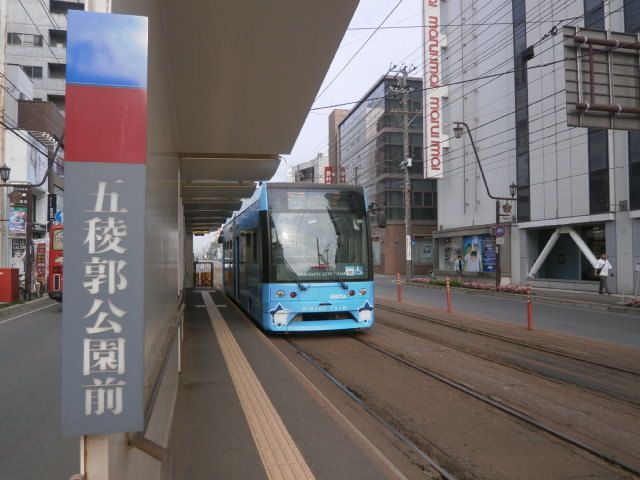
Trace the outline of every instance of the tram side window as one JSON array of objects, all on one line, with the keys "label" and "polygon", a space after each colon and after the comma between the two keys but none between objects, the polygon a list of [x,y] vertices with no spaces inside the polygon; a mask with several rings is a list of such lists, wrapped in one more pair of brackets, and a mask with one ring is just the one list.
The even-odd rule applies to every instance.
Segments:
[{"label": "tram side window", "polygon": [[254,263],[258,261],[257,250],[258,252],[258,245],[256,232],[255,232],[252,234],[253,238],[253,259]]}]

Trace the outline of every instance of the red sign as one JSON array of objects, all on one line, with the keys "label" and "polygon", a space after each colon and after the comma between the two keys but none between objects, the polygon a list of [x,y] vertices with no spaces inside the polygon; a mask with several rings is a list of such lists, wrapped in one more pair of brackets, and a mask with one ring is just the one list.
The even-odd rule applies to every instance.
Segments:
[{"label": "red sign", "polygon": [[333,184],[334,182],[333,168],[331,166],[328,166],[324,167],[324,183],[327,184]]}]

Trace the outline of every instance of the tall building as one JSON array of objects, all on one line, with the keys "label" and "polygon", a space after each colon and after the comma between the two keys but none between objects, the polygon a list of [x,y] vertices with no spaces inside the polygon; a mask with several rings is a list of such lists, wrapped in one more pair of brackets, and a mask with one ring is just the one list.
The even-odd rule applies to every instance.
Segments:
[{"label": "tall building", "polygon": [[[50,185],[46,176],[48,167],[50,148],[55,148],[63,127],[63,116],[49,103],[31,102],[32,90],[32,82],[22,69],[15,65],[8,65],[3,73],[6,88],[3,117],[5,122],[10,128],[5,128],[3,142],[4,164],[10,168],[10,182],[35,185],[31,190],[31,209],[13,196],[17,193],[13,188],[0,189],[0,193],[8,200],[2,205],[1,217],[8,220],[0,224],[0,267],[18,268],[23,273],[25,266],[24,260],[27,241],[27,222],[31,223],[31,238],[33,249],[47,249],[48,193],[57,191],[55,184]],[[34,271],[37,275],[33,279],[43,284],[45,280],[43,265],[39,265]],[[57,206],[62,211],[63,199],[59,194]],[[28,126],[45,126],[40,130],[34,130]],[[45,116],[44,122],[32,119],[38,117]],[[50,105],[53,111],[41,110]],[[45,128],[54,133],[44,132]],[[37,260],[44,261],[40,256]]]},{"label": "tall building", "polygon": [[[343,171],[345,183],[363,185],[368,201],[374,201],[386,209],[388,221],[386,228],[382,229],[372,225],[372,241],[376,273],[387,274],[406,273],[406,252],[404,214],[404,175],[399,164],[403,161],[403,125],[401,97],[392,93],[393,88],[397,87],[398,79],[394,76],[386,75],[379,80],[349,113],[339,125],[339,171]],[[433,247],[432,232],[436,226],[437,195],[435,180],[423,180],[422,141],[422,80],[418,78],[408,78],[408,86],[413,89],[409,96],[409,117],[411,121],[409,128],[409,149],[413,164],[409,170],[411,179],[412,225],[413,242],[412,257],[415,275],[425,274],[433,269]]]},{"label": "tall building", "polygon": [[[506,227],[506,240],[501,248],[503,282],[522,284],[533,280],[534,285],[584,290],[598,289],[592,258],[606,251],[617,275],[611,282],[618,292],[632,293],[638,273],[634,271],[640,263],[640,132],[567,126],[563,27],[570,27],[633,33],[640,33],[640,0],[605,1],[601,0],[568,0],[560,9],[555,0],[510,0],[506,6],[492,2],[445,2],[425,1],[425,24],[429,26],[425,35],[426,79],[442,86],[437,94],[442,107],[433,119],[438,121],[448,142],[440,144],[429,138],[425,139],[428,160],[430,146],[437,144],[441,151],[442,176],[438,180],[437,268],[442,272],[452,272],[457,254],[465,257],[465,269],[471,252],[482,258],[480,268],[469,262],[468,276],[491,280],[495,274],[495,202],[487,193],[467,131],[458,139],[454,138],[454,122],[463,121],[469,124],[492,196],[510,197],[510,184],[517,186],[514,202],[501,202],[502,220]],[[426,132],[430,127],[431,108],[425,108]],[[637,75],[629,81],[640,82]]]},{"label": "tall building", "polygon": [[67,11],[72,10],[84,10],[84,1],[38,0],[8,0],[7,37],[6,63],[20,66],[33,82],[33,99],[53,102],[63,113],[65,108],[66,47],[67,41]]},{"label": "tall building", "polygon": [[314,159],[299,164],[291,168],[289,173],[289,181],[294,182],[321,183],[332,183],[331,181],[326,182],[326,169],[329,165],[328,156],[319,152]]},{"label": "tall building", "polygon": [[339,162],[338,155],[339,157],[339,125],[349,113],[349,110],[343,109],[334,109],[330,114],[328,120],[328,165],[334,182],[337,182],[339,178],[338,166]]}]

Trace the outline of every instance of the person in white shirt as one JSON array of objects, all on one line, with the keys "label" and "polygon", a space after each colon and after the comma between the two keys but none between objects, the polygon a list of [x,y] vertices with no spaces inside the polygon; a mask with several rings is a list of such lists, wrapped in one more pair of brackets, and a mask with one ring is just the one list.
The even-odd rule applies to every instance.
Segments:
[{"label": "person in white shirt", "polygon": [[610,263],[607,259],[606,253],[603,253],[600,259],[596,261],[595,267],[596,271],[596,275],[599,279],[599,294],[603,294],[603,290],[609,295],[611,295],[608,285],[608,279],[609,275],[613,276],[613,269]]}]

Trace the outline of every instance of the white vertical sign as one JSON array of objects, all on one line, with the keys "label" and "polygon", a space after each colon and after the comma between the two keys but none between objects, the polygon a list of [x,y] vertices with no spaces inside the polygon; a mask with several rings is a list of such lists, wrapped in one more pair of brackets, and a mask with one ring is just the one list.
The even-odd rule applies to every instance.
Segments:
[{"label": "white vertical sign", "polygon": [[442,91],[439,87],[441,83],[441,53],[442,40],[440,24],[440,0],[423,0],[424,32],[423,49],[424,65],[424,79],[423,83],[424,141],[425,148],[424,155],[424,178],[442,178],[443,174],[442,149],[442,143],[444,139],[442,133]]}]

